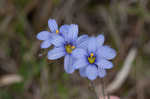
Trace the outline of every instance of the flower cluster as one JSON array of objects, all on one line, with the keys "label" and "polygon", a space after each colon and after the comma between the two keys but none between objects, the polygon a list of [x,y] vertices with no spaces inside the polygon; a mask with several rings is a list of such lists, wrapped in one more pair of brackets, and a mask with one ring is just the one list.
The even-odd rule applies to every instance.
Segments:
[{"label": "flower cluster", "polygon": [[55,20],[53,19],[49,19],[48,24],[50,31],[43,31],[37,34],[37,39],[42,40],[43,40],[42,45],[41,43],[41,48],[48,48],[52,45],[54,45],[54,48],[49,51],[48,52],[48,59],[51,60],[55,60],[60,58],[64,56],[64,69],[67,73],[71,74],[72,73],[76,70],[78,69],[82,77],[86,77],[91,80],[95,80],[98,77],[103,78],[106,74],[106,69],[111,69],[113,66],[112,62],[109,60],[112,60],[116,55],[116,51],[108,46],[107,45],[103,45],[104,43],[104,36],[101,34],[96,37],[90,37],[87,35],[82,35],[78,37],[78,25],[74,24],[66,25],[62,25],[59,29]]}]

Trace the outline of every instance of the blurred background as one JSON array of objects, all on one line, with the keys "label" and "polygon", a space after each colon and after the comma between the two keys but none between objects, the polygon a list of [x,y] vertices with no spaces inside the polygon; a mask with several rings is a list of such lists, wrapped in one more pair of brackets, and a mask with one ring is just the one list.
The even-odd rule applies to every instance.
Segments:
[{"label": "blurred background", "polygon": [[[150,99],[150,0],[0,0],[0,99],[96,99],[95,94],[92,88],[91,89],[90,81],[85,78],[80,77],[77,71],[71,75],[65,73],[63,65],[63,59],[52,61],[48,60],[46,56],[48,49],[40,49],[40,41],[36,39],[36,34],[43,30],[48,30],[48,19],[52,18],[56,19],[59,25],[65,24],[69,24],[73,23],[79,25],[80,34],[97,35],[100,33],[104,34],[106,39],[104,43],[110,45],[117,50],[117,57],[113,61],[115,65],[113,69],[107,71],[108,73],[104,79],[106,87],[113,81],[117,75],[127,62],[131,63],[126,65],[130,67],[124,72],[128,74],[127,75],[122,82],[121,86],[110,92],[110,94],[119,96],[123,99]],[[95,86],[99,84],[101,79],[97,79],[95,82]],[[135,53],[130,55],[130,51],[134,49]],[[129,58],[133,56],[133,59]],[[124,61],[128,59],[129,61]]]}]

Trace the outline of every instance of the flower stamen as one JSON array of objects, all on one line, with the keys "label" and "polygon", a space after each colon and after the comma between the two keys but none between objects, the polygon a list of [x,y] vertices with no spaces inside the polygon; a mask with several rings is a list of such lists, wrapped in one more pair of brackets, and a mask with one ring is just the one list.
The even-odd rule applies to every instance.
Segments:
[{"label": "flower stamen", "polygon": [[88,58],[89,63],[92,64],[95,62],[96,58],[94,55],[94,53],[93,54],[92,52]]},{"label": "flower stamen", "polygon": [[75,46],[70,47],[73,49],[75,49]]},{"label": "flower stamen", "polygon": [[56,30],[56,34],[60,33],[59,32],[59,30]]},{"label": "flower stamen", "polygon": [[69,44],[68,43],[65,47],[67,53],[70,53],[68,54],[72,53],[72,52],[75,48],[75,46]]},{"label": "flower stamen", "polygon": [[95,55],[92,53],[91,52],[90,57],[93,57]]}]

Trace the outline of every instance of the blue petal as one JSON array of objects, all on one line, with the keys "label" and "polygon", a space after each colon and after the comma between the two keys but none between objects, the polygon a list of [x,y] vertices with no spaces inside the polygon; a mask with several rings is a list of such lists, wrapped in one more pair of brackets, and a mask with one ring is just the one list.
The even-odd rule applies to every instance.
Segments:
[{"label": "blue petal", "polygon": [[65,55],[65,49],[62,47],[55,48],[57,47],[54,48],[48,52],[48,59],[53,60],[58,59]]},{"label": "blue petal", "polygon": [[47,48],[51,46],[52,44],[51,45],[51,40],[48,39],[48,40],[43,41],[41,45],[41,48]]},{"label": "blue petal", "polygon": [[76,45],[77,48],[81,48],[87,51],[88,47],[88,45],[87,47],[88,43],[89,42],[85,41],[80,44]]},{"label": "blue petal", "polygon": [[98,75],[100,78],[104,78],[106,75],[106,70],[101,68],[98,68]]},{"label": "blue petal", "polygon": [[50,39],[51,35],[51,33],[47,31],[40,31],[42,32],[38,33],[36,37],[37,37],[37,39],[41,40],[45,40]]},{"label": "blue petal", "polygon": [[79,69],[87,66],[88,64],[87,60],[85,59],[87,58],[82,58],[75,60],[74,64],[73,65],[73,66],[75,69]]},{"label": "blue petal", "polygon": [[68,41],[71,42],[77,40],[78,32],[78,25],[74,24],[72,24],[69,26],[68,35]]},{"label": "blue petal", "polygon": [[88,49],[87,48],[87,43],[88,45],[87,39],[88,41],[88,35],[80,35],[82,36],[78,37],[77,43],[77,47],[80,48]]},{"label": "blue petal", "polygon": [[48,21],[48,25],[50,29],[51,32],[55,33],[56,31],[57,29],[58,31],[58,26],[56,20],[52,19],[49,19]]},{"label": "blue petal", "polygon": [[76,58],[82,58],[87,56],[87,54],[86,50],[80,48],[76,48],[76,49],[72,51],[72,56]]},{"label": "blue petal", "polygon": [[98,49],[97,54],[99,57],[102,57],[106,59],[110,60],[114,58],[115,58],[116,54],[116,51],[108,46],[102,46]]},{"label": "blue petal", "polygon": [[77,44],[79,44],[87,40],[88,39],[88,35],[83,35],[79,36],[77,40]]},{"label": "blue petal", "polygon": [[65,42],[63,37],[59,35],[55,34],[53,34],[51,41],[54,46],[58,47],[64,45]]},{"label": "blue petal", "polygon": [[75,69],[74,70],[73,63],[73,59],[71,55],[66,55],[64,61],[64,68],[67,74],[68,73],[70,74],[73,73]]},{"label": "blue petal", "polygon": [[90,53],[94,52],[93,53],[96,51],[96,47],[97,41],[96,43],[96,38],[92,37],[88,39],[88,52]]},{"label": "blue petal", "polygon": [[97,41],[98,45],[97,43],[97,48],[98,48],[104,44],[104,35],[101,34],[96,37]]},{"label": "blue petal", "polygon": [[100,68],[107,69],[111,69],[113,66],[112,62],[109,61],[105,59],[99,59],[96,63]]},{"label": "blue petal", "polygon": [[86,67],[82,68],[81,69],[80,67],[79,72],[82,77],[87,77],[86,74]]},{"label": "blue petal", "polygon": [[66,42],[68,34],[69,26],[70,25],[63,25],[59,28],[61,29],[59,30],[61,34],[65,39]]},{"label": "blue petal", "polygon": [[88,78],[88,79],[93,80],[95,80],[97,78],[98,74],[98,70],[96,66],[94,65],[90,65],[92,64],[88,65],[88,67],[86,69],[86,74]]},{"label": "blue petal", "polygon": [[59,30],[61,34],[62,33],[68,33],[69,27],[69,25],[62,25]]}]

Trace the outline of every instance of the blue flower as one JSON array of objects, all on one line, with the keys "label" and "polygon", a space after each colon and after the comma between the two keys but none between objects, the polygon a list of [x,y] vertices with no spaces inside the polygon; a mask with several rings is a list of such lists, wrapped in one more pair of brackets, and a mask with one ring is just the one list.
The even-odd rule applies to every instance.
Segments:
[{"label": "blue flower", "polygon": [[63,36],[65,35],[65,34],[68,30],[69,25],[62,25],[58,30],[58,26],[55,20],[54,19],[50,19],[48,20],[48,24],[50,31],[51,32],[47,31],[41,31],[41,32],[37,34],[37,39],[42,40],[43,40],[42,45],[41,43],[41,48],[47,48],[51,46],[52,44],[51,40],[53,39],[53,35],[56,34]]},{"label": "blue flower", "polygon": [[88,77],[88,79],[93,80],[94,80],[98,77],[103,78],[106,74],[106,69],[111,69],[113,66],[112,62],[108,61],[112,59],[116,56],[116,51],[108,46],[104,45],[103,46],[104,40],[104,36],[102,35],[100,35],[96,37],[90,37],[88,40],[87,47],[83,49],[84,48],[76,48],[72,53],[73,57],[77,58],[75,59],[77,60],[73,63],[73,67],[76,69],[79,69],[80,75],[84,77]]},{"label": "blue flower", "polygon": [[64,61],[64,68],[67,73],[73,73],[75,69],[74,69],[72,65],[74,61],[74,58],[72,56],[72,52],[74,49],[84,47],[86,45],[86,41],[88,37],[87,35],[83,35],[79,37],[78,36],[78,25],[72,24],[70,25],[69,26],[67,33],[63,36],[57,35],[53,36],[52,43],[55,46],[54,49],[50,50],[48,53],[48,59],[53,60],[58,59],[64,56],[65,56]]}]

